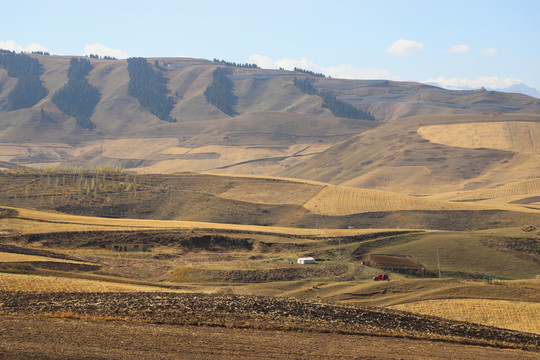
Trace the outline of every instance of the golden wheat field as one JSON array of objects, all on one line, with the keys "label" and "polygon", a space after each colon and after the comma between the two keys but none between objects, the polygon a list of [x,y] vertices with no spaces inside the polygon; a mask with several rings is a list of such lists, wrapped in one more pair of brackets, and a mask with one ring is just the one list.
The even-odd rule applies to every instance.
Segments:
[{"label": "golden wheat field", "polygon": [[527,153],[540,153],[540,123],[536,122],[531,122],[518,121],[514,122],[498,122],[470,123],[443,125],[436,125],[426,126],[419,128],[418,133],[431,142],[452,146],[468,148],[488,148],[509,151]]},{"label": "golden wheat field", "polygon": [[388,211],[411,210],[468,210],[479,209],[479,206],[470,204],[463,204],[426,199],[388,192],[373,190],[339,186],[331,186],[329,185],[321,190],[319,193],[304,204],[304,207],[313,212],[323,215],[347,215],[364,212]]},{"label": "golden wheat field", "polygon": [[[146,291],[165,291],[164,288],[150,286],[122,283],[94,280],[70,278],[48,276],[34,275],[18,274],[0,273],[0,291],[42,292],[123,292]],[[166,291],[174,292],[174,289],[167,289]]]},{"label": "golden wheat field", "polygon": [[515,330],[540,334],[540,303],[499,300],[476,299],[446,299],[442,300],[429,300],[405,304],[390,306],[390,308],[433,316],[441,317],[456,320],[476,323]]},{"label": "golden wheat field", "polygon": [[10,262],[8,263],[17,262],[31,262],[50,261],[66,263],[83,264],[88,264],[84,262],[75,261],[71,260],[57,259],[56,258],[52,259],[48,257],[32,255],[19,254],[15,253],[0,252],[0,263],[5,262]]},{"label": "golden wheat field", "polygon": [[485,199],[505,198],[510,197],[520,197],[524,196],[529,197],[540,195],[540,178],[535,178],[503,185],[492,189],[471,192],[463,196],[456,197],[456,199],[468,200]]}]

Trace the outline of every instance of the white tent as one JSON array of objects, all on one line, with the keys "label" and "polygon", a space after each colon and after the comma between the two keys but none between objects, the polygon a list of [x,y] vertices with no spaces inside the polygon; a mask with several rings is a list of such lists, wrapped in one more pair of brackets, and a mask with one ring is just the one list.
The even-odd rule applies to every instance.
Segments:
[{"label": "white tent", "polygon": [[300,264],[313,264],[315,263],[315,259],[312,257],[307,257],[303,258],[298,258],[297,263]]}]

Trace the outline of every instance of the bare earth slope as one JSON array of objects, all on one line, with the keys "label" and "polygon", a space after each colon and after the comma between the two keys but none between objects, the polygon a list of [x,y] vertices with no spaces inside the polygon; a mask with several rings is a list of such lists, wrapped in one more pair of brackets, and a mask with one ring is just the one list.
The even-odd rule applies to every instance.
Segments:
[{"label": "bare earth slope", "polygon": [[[500,196],[509,197],[507,202],[530,198],[529,205],[534,208],[534,197],[540,195],[534,185],[540,177],[540,159],[538,133],[540,118],[536,115],[481,115],[425,115],[402,119],[385,124],[343,142],[282,172],[284,176],[305,178],[350,186],[393,191],[412,195],[433,196],[440,194],[437,198],[454,199],[484,200],[483,194],[489,191],[492,198]],[[511,183],[514,190],[496,190]],[[468,191],[475,191],[477,195],[468,195]]]},{"label": "bare earth slope", "polygon": [[208,294],[136,293],[59,293],[39,294],[2,292],[0,296],[0,311],[3,315],[40,314],[46,313],[53,314],[71,313],[75,317],[102,317],[113,316],[119,319],[146,321],[152,323],[178,325],[205,325],[238,328],[249,328],[271,330],[297,330],[352,334],[368,334],[392,336],[408,336],[414,338],[427,338],[472,344],[491,345],[499,344],[506,347],[536,350],[540,347],[540,336],[538,335],[431,317],[387,309],[345,305],[333,305],[320,302],[306,301],[292,299]]},{"label": "bare earth slope", "polygon": [[304,332],[285,332],[277,330],[240,329],[219,327],[166,325],[135,322],[43,318],[3,316],[0,320],[0,325],[4,330],[0,336],[0,355],[13,360],[24,359],[116,359],[120,358],[139,359],[227,359],[299,359],[308,356],[314,359],[363,359],[393,360],[398,354],[400,359],[450,359],[463,358],[483,360],[499,359],[504,360],[514,359],[519,360],[537,359],[538,353],[528,351],[436,342],[416,339]]},{"label": "bare earth slope", "polygon": [[[525,113],[536,114],[540,112],[539,100],[525,95],[480,91],[451,91],[417,83],[359,80],[346,80],[310,77],[315,89],[331,92],[338,98],[375,115],[377,121],[362,121],[334,117],[322,104],[320,97],[302,94],[293,84],[294,77],[305,77],[306,74],[288,71],[227,67],[238,100],[236,108],[239,116],[231,118],[207,102],[203,93],[212,80],[212,72],[219,64],[207,60],[186,58],[163,58],[147,59],[150,64],[158,61],[175,105],[171,115],[179,122],[169,123],[160,120],[141,107],[138,102],[127,94],[129,79],[126,60],[89,59],[94,67],[87,78],[102,94],[91,120],[98,126],[94,132],[76,127],[75,119],[61,113],[51,101],[52,95],[66,83],[70,57],[33,55],[39,60],[43,68],[42,80],[49,94],[32,108],[10,111],[3,106],[16,81],[0,68],[0,166],[11,167],[17,164],[33,166],[74,166],[120,165],[137,172],[209,171],[253,174],[299,173],[293,168],[297,163],[310,158],[333,145],[386,122],[420,114],[430,114],[422,123],[427,126],[439,123],[438,114],[459,114],[462,123],[472,121],[466,115],[488,113]],[[413,171],[422,182],[432,169],[424,169],[424,160],[421,165],[411,164],[406,168],[400,167],[398,177],[409,177]],[[317,177],[339,183],[365,175],[362,169],[348,169],[356,174],[336,178],[323,172]],[[393,176],[380,168],[378,172],[355,182],[363,186],[374,174],[376,178]],[[42,108],[53,121],[44,120],[40,114]],[[469,171],[482,159],[473,159],[472,165],[465,165]],[[427,148],[431,158],[440,158],[433,149]],[[378,182],[381,189],[394,190]],[[114,142],[119,139],[123,142],[121,148]],[[423,193],[412,188],[410,193]]]}]

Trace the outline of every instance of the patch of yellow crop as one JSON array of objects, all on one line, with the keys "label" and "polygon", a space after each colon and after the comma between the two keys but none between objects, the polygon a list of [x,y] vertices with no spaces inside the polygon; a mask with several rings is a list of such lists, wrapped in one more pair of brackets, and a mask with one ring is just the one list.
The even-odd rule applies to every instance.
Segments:
[{"label": "patch of yellow crop", "polygon": [[83,262],[68,260],[53,258],[41,256],[29,255],[12,253],[0,252],[0,263],[5,262],[28,262],[45,261],[49,261],[67,263],[84,264],[88,263]]},{"label": "patch of yellow crop", "polygon": [[156,287],[140,285],[93,280],[56,277],[33,275],[0,273],[0,291],[44,292],[124,292],[147,291],[168,291],[173,292],[173,290]]},{"label": "patch of yellow crop", "polygon": [[329,185],[321,190],[318,194],[308,201],[304,206],[312,212],[324,215],[339,216],[365,212],[388,211],[411,210],[461,210],[480,209],[476,205],[446,202],[426,199],[394,193],[375,190]]},{"label": "patch of yellow crop", "polygon": [[503,328],[540,334],[540,303],[499,300],[475,299],[445,299],[443,300],[429,300],[392,306],[390,308],[461,321],[465,321]]},{"label": "patch of yellow crop", "polygon": [[418,133],[431,142],[452,146],[468,148],[486,148],[517,152],[526,153],[540,153],[540,123],[536,122],[517,121],[515,122],[491,122],[438,125],[425,126],[418,129]]},{"label": "patch of yellow crop", "polygon": [[540,196],[540,178],[532,179],[506,184],[492,189],[477,191],[475,191],[464,196],[454,198],[456,199],[465,200],[490,199],[512,197],[525,197]]}]

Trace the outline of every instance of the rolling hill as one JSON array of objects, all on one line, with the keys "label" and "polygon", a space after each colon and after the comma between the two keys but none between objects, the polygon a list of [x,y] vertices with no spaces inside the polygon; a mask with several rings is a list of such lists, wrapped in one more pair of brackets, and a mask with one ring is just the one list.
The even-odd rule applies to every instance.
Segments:
[{"label": "rolling hill", "polygon": [[[160,120],[128,95],[129,78],[126,61],[89,58],[92,68],[87,78],[100,92],[100,99],[91,118],[97,129],[91,131],[77,127],[75,119],[62,113],[51,101],[53,94],[66,84],[71,57],[34,55],[42,67],[41,79],[49,94],[29,109],[10,110],[7,106],[9,94],[17,82],[0,67],[0,162],[6,168],[21,165],[37,167],[120,165],[131,171],[142,173],[169,173],[179,171],[211,171],[219,173],[270,174],[320,180],[327,182],[421,195],[497,186],[501,181],[491,180],[494,173],[506,173],[504,183],[525,180],[535,177],[538,146],[535,141],[540,110],[540,100],[529,96],[491,91],[452,91],[418,83],[389,81],[347,80],[316,77],[300,72],[233,67],[202,59],[180,58],[151,58],[147,63],[167,80],[167,88],[174,104],[170,116],[178,120],[175,124]],[[319,96],[303,94],[294,84],[294,77],[309,78],[314,89],[331,93],[336,98],[375,115],[375,121],[335,118]],[[212,73],[218,66],[225,67],[234,87],[236,117],[228,116],[206,101],[204,91],[212,81]],[[497,134],[492,136],[491,143],[501,141],[501,145],[492,146],[465,139],[481,134],[461,131],[469,123],[475,123],[476,132],[496,130],[481,123],[497,123]],[[321,171],[319,165],[335,155],[342,159]],[[527,145],[520,143],[523,135],[531,138]],[[400,179],[398,186],[393,179]]]},{"label": "rolling hill", "polygon": [[[482,90],[453,91],[419,83],[378,80],[344,80],[320,77],[303,71],[267,70],[189,58],[137,59],[139,73],[135,73],[129,61],[91,58],[76,63],[71,57],[29,54],[41,66],[40,79],[47,94],[35,79],[22,85],[0,55],[0,315],[10,337],[3,337],[1,347],[22,358],[45,353],[37,336],[28,341],[28,328],[51,337],[68,324],[79,327],[74,354],[91,354],[81,348],[79,337],[101,335],[100,345],[110,351],[110,339],[132,327],[161,333],[168,323],[178,330],[208,334],[217,329],[224,334],[224,348],[231,349],[230,334],[238,330],[253,337],[253,345],[270,332],[306,339],[310,346],[340,335],[356,352],[361,335],[378,352],[381,341],[407,345],[410,356],[423,355],[428,344],[435,358],[443,346],[457,346],[453,358],[482,353],[484,358],[532,358],[540,345],[539,328],[540,152],[540,99],[524,95]],[[65,90],[70,81],[99,99],[88,119],[77,116],[88,111],[84,98]],[[13,90],[26,87],[41,96],[31,107],[13,106]],[[233,93],[216,92],[215,105],[225,98],[235,102],[232,110],[210,104],[205,92],[218,81]],[[110,251],[107,244],[144,244],[147,251]],[[337,117],[336,107],[342,116],[368,111],[375,120]],[[127,352],[106,353],[108,357],[136,355],[126,341]],[[296,258],[314,256],[314,265],[296,264]],[[393,281],[372,281],[383,272]],[[150,346],[164,345],[161,335]],[[202,348],[198,339],[191,356]],[[57,343],[47,351],[58,355]],[[227,76],[216,80],[216,72]]]}]

